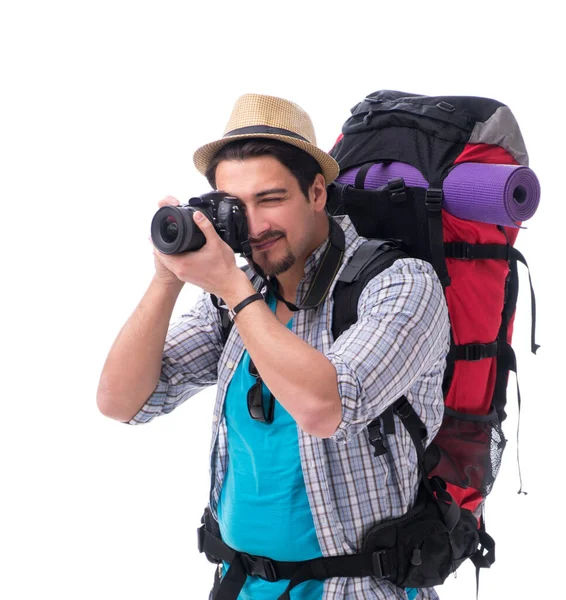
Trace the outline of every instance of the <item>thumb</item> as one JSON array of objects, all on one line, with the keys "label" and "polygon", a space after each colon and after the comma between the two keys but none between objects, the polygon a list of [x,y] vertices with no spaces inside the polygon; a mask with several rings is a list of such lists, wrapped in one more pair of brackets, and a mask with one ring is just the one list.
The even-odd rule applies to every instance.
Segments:
[{"label": "thumb", "polygon": [[193,219],[206,238],[207,242],[211,240],[214,237],[219,237],[215,230],[211,222],[202,212],[198,210],[194,212]]}]

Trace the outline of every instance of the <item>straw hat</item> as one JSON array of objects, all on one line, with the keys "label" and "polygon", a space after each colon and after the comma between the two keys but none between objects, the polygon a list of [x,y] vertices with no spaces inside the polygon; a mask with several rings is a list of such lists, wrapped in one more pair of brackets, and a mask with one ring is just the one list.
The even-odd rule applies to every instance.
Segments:
[{"label": "straw hat", "polygon": [[213,157],[222,147],[235,140],[253,138],[262,138],[277,139],[297,147],[311,155],[320,164],[327,186],[339,175],[339,167],[337,162],[328,154],[317,147],[313,124],[307,113],[295,103],[276,97],[254,94],[246,94],[237,99],[229,121],[225,129],[222,139],[212,142],[201,147],[194,153],[193,160],[198,171],[204,175]]}]

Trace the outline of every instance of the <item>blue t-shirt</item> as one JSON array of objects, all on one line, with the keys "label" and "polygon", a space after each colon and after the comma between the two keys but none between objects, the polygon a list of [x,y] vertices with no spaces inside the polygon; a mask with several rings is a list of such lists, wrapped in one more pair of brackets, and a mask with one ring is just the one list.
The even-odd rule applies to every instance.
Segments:
[{"label": "blue t-shirt", "polygon": [[[250,356],[245,351],[228,388],[224,407],[227,429],[228,453],[229,459],[218,507],[219,524],[222,538],[230,547],[249,554],[269,557],[281,561],[302,561],[322,556],[308,500],[301,466],[296,423],[289,413],[275,400],[274,419],[270,425],[251,419],[247,407],[247,393],[256,380],[249,372]],[[288,584],[288,579],[272,583],[257,577],[248,577],[238,597],[239,600],[271,600],[282,594]],[[324,581],[310,580],[292,590],[292,600],[322,600]],[[266,414],[271,393],[263,384],[263,397]],[[407,598],[413,600],[419,592],[416,588],[406,588]],[[269,307],[275,312],[276,301],[270,296]],[[223,569],[224,575],[229,565],[225,564]],[[286,326],[291,329],[292,319]]]},{"label": "blue t-shirt", "polygon": [[[225,404],[228,448],[228,463],[218,508],[220,530],[223,540],[234,549],[254,555],[266,556],[278,561],[302,561],[322,556],[307,496],[301,465],[296,421],[275,399],[274,418],[270,425],[251,419],[247,406],[247,393],[256,380],[249,372],[250,355],[245,351],[228,388]],[[282,594],[289,582],[285,580],[271,583],[257,577],[248,577],[238,600],[271,600]],[[292,589],[293,600],[321,600],[324,581],[310,580]],[[266,408],[270,397],[269,391],[263,384],[263,397]],[[272,297],[268,305],[275,311],[276,301]]]}]

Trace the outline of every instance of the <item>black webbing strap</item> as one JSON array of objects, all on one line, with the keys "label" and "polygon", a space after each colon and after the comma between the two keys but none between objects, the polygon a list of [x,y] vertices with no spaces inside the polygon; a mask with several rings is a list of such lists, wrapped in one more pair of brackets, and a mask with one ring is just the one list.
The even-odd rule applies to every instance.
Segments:
[{"label": "black webbing strap", "polygon": [[284,592],[276,600],[291,600],[290,594],[291,590],[302,583],[311,579],[323,580],[334,577],[343,577],[347,578],[372,576],[378,578],[384,578],[388,576],[389,572],[388,564],[391,559],[394,565],[397,558],[396,553],[395,549],[370,553],[319,558],[306,562],[293,576]]},{"label": "black webbing strap", "polygon": [[476,551],[470,558],[476,568],[476,600],[479,598],[479,586],[480,568],[490,568],[495,561],[495,543],[492,537],[486,532],[483,516],[480,519],[480,526],[478,531],[480,547]]},{"label": "black webbing strap", "polygon": [[[387,449],[384,443],[384,435],[391,435],[395,434],[395,428],[393,407],[389,407],[378,417],[371,421],[367,427],[369,442],[374,447],[374,456],[377,457],[387,453]],[[383,434],[382,431],[382,422],[383,424]]]},{"label": "black webbing strap", "polygon": [[463,260],[486,259],[498,259],[508,261],[510,252],[511,246],[507,244],[472,244],[465,242],[444,242],[444,249],[445,257]]},{"label": "black webbing strap", "polygon": [[213,294],[210,294],[212,305],[219,311],[221,322],[221,326],[224,344],[227,341],[230,331],[234,323],[229,318],[227,306],[223,305],[218,297]]},{"label": "black webbing strap", "polygon": [[442,513],[445,525],[450,533],[453,531],[460,518],[460,508],[447,491],[441,479],[437,477],[429,478],[425,468],[425,451],[424,440],[427,434],[426,428],[405,396],[403,396],[393,404],[393,409],[408,432],[416,449],[423,484],[431,496],[436,502]]},{"label": "black webbing strap", "polygon": [[242,589],[245,584],[247,578],[247,574],[243,565],[242,560],[240,555],[235,555],[230,563],[230,566],[222,579],[215,596],[214,595],[214,600],[237,600]]},{"label": "black webbing strap", "polygon": [[448,359],[450,360],[477,361],[497,356],[498,352],[498,341],[487,344],[479,344],[453,345],[450,350]]},{"label": "black webbing strap", "polygon": [[478,569],[483,568],[489,568],[495,561],[495,543],[492,537],[487,534],[483,517],[480,520],[480,526],[478,530],[480,546],[474,554],[470,557],[473,563]]},{"label": "black webbing strap", "polygon": [[357,173],[355,178],[354,187],[358,189],[365,189],[365,181],[368,173],[370,169],[376,163],[370,162],[361,166]]},{"label": "black webbing strap", "polygon": [[204,524],[197,530],[198,536],[198,550],[206,554],[208,559],[218,562],[225,561],[230,565],[214,597],[215,600],[236,600],[245,582],[248,575],[257,576],[271,582],[281,579],[291,579],[294,573],[303,566],[304,562],[290,562],[274,561],[266,557],[254,556],[244,553],[237,552],[206,529]]},{"label": "black webbing strap", "polygon": [[533,286],[529,267],[525,258],[518,250],[513,247],[510,247],[509,254],[509,260],[516,263],[518,261],[525,265],[527,267],[529,279],[531,295],[531,351],[535,355],[540,346],[535,342],[536,330],[536,300]]},{"label": "black webbing strap", "polygon": [[517,459],[519,476],[520,488],[517,493],[520,494],[528,494],[523,490],[522,477],[520,463],[519,445],[521,408],[521,399],[519,382],[518,378],[516,356],[514,351],[510,344],[500,340],[499,349],[499,356],[502,361],[503,368],[513,371],[515,374],[517,389],[518,412],[517,433]]},{"label": "black webbing strap", "polygon": [[198,530],[198,549],[219,562],[224,561],[230,564],[213,600],[236,600],[248,576],[256,576],[271,582],[282,580],[289,580],[289,584],[278,600],[290,600],[289,594],[294,587],[310,579],[317,579],[321,580],[334,577],[364,577],[371,576],[383,579],[393,573],[392,566],[397,557],[394,549],[369,553],[316,558],[308,561],[294,562],[275,561],[268,558],[237,552],[211,533],[202,525]]},{"label": "black webbing strap", "polygon": [[443,192],[441,186],[431,186],[426,190],[425,199],[425,205],[427,210],[431,258],[431,263],[435,270],[444,288],[450,285],[450,279],[445,261],[443,235],[442,213],[443,199]]}]

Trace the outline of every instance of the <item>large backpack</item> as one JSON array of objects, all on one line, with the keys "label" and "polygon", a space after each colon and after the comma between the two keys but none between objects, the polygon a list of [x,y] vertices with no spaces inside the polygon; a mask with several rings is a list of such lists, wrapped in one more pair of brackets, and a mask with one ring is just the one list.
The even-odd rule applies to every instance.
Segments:
[{"label": "large backpack", "polygon": [[[397,260],[409,256],[431,262],[444,287],[451,324],[452,343],[444,379],[445,416],[439,431],[425,452],[426,429],[404,396],[368,425],[367,434],[376,456],[387,452],[387,435],[395,435],[395,414],[413,438],[423,479],[414,507],[403,517],[377,524],[367,533],[361,554],[323,558],[291,565],[260,557],[246,558],[242,570],[272,580],[291,579],[283,598],[288,599],[291,589],[307,579],[340,576],[371,576],[387,578],[400,587],[429,587],[440,584],[469,557],[478,569],[493,564],[495,543],[485,530],[482,508],[498,473],[505,444],[501,423],[505,420],[506,390],[509,372],[516,371],[516,359],[510,344],[518,290],[518,262],[527,263],[514,247],[519,225],[489,210],[477,220],[467,210],[473,186],[471,178],[451,182],[448,177],[458,165],[527,165],[527,155],[517,123],[507,106],[490,99],[459,97],[427,97],[389,91],[374,92],[353,108],[331,153],[342,168],[338,180],[328,188],[328,211],[334,215],[349,214],[359,234],[369,239],[359,248],[341,274],[334,291],[333,334],[336,338],[357,320],[357,302],[366,283]],[[233,556],[233,550],[223,544],[211,514],[206,510],[199,533],[199,547],[213,563]],[[519,188],[518,213],[528,219],[536,207],[538,183],[531,170]],[[534,295],[531,284],[532,310],[532,351],[536,353]],[[461,217],[448,212],[445,197],[450,185],[451,205],[456,204]],[[225,338],[232,325],[221,309]],[[479,194],[494,192],[480,177]],[[248,271],[257,289],[263,282]],[[218,597],[231,598],[226,589]],[[501,174],[489,174],[501,183]]]},{"label": "large backpack", "polygon": [[[387,90],[372,93],[353,108],[331,153],[341,167],[340,175],[329,191],[328,207],[331,214],[349,214],[359,234],[368,238],[393,238],[401,241],[408,255],[431,262],[443,284],[451,325],[451,346],[444,379],[445,414],[440,430],[423,457],[423,476],[440,481],[462,511],[471,513],[477,520],[481,548],[471,557],[477,567],[489,567],[494,559],[494,541],[486,534],[483,516],[484,502],[496,479],[506,441],[500,424],[505,420],[506,390],[509,372],[518,369],[511,342],[518,289],[518,262],[528,265],[520,252],[513,247],[520,225],[497,205],[502,182],[495,177],[522,177],[507,194],[515,193],[515,198],[508,198],[521,217],[528,218],[535,212],[540,192],[535,174],[527,168],[528,157],[517,122],[508,107],[494,100],[475,97],[428,97]],[[364,284],[361,277],[352,299],[338,289],[344,299],[335,302],[335,324],[345,317],[350,324],[357,320],[352,307]],[[387,434],[394,431],[383,417],[373,423],[376,453],[385,451]],[[531,285],[532,316],[531,351],[536,354],[535,331],[536,314],[534,293]],[[490,201],[492,209],[471,206]],[[447,207],[446,196],[449,192],[451,201]]]}]

